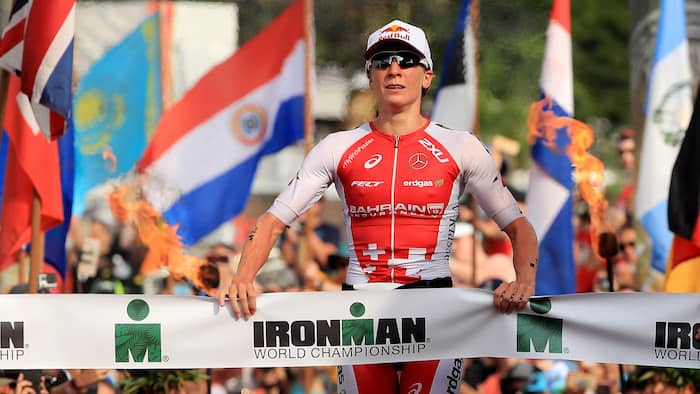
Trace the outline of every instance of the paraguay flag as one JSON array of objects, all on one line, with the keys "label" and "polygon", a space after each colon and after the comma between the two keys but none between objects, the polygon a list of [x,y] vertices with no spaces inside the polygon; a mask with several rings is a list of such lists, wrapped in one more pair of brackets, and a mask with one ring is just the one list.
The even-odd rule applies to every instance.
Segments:
[{"label": "paraguay flag", "polygon": [[[570,140],[566,128],[557,130],[556,146],[550,146],[540,137],[532,145],[532,158],[529,187],[526,200],[527,208],[527,215],[535,230],[539,241],[539,250],[540,260],[536,284],[536,295],[555,295],[575,292],[575,267],[573,253],[573,206],[572,193],[574,185],[571,159],[566,155]],[[543,109],[552,111],[558,116],[573,117],[573,80],[571,39],[570,6],[569,0],[554,0],[551,12],[541,76],[542,97],[547,96],[551,97],[551,106]]]},{"label": "paraguay flag", "polygon": [[303,1],[296,1],[258,35],[242,47],[231,57],[211,70],[178,102],[164,114],[151,141],[138,165],[138,171],[147,173],[146,194],[151,203],[163,213],[168,222],[179,224],[178,232],[184,243],[190,245],[242,211],[248,199],[252,182],[261,156],[276,152],[304,137],[305,54]]},{"label": "paraguay flag", "polygon": [[[652,240],[653,244],[651,265],[655,269],[664,272],[673,236],[670,230],[667,218],[669,185],[674,162],[678,154],[692,111],[691,73],[685,21],[685,5],[683,0],[663,0],[661,4],[656,45],[649,81],[645,109],[645,124],[639,166],[635,213]],[[697,180],[697,168],[694,176]]]}]

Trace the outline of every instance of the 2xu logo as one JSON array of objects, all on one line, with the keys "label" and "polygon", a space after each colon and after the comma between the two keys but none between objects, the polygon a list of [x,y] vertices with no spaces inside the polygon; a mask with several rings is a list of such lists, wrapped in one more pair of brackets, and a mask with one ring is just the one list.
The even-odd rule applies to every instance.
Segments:
[{"label": "2xu logo", "polygon": [[449,161],[445,156],[444,158],[444,153],[438,148],[429,140],[426,138],[424,138],[417,141],[427,150],[441,163],[445,163]]},{"label": "2xu logo", "polygon": [[[115,326],[115,358],[116,362],[130,362],[130,355],[134,362],[143,362],[147,352],[149,362],[161,362],[161,329],[160,324],[148,323],[117,323]],[[127,314],[129,318],[135,321],[142,321],[149,315],[149,306],[144,300],[138,299],[134,299],[127,305]]]},{"label": "2xu logo", "polygon": [[548,346],[549,353],[563,353],[562,339],[563,325],[563,319],[552,318],[541,316],[547,313],[551,310],[551,300],[547,298],[533,299],[529,304],[531,310],[540,315],[534,315],[519,313],[517,316],[517,335],[516,352],[533,352],[545,352]]}]

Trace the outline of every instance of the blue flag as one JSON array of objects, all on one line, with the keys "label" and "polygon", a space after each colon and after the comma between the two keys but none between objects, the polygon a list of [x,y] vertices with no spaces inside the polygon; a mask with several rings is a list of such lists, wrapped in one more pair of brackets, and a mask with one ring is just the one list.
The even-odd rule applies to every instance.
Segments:
[{"label": "blue flag", "polygon": [[657,271],[664,272],[672,240],[672,236],[667,219],[669,189],[672,169],[692,113],[692,79],[685,21],[685,5],[683,0],[662,0],[660,11],[656,45],[649,78],[645,112],[645,125],[640,153],[638,181],[635,202],[635,213],[653,242],[651,266]]},{"label": "blue flag", "polygon": [[2,198],[4,189],[7,154],[9,144],[9,140],[5,132],[3,131],[1,132],[0,149],[0,205],[1,207]]},{"label": "blue flag", "polygon": [[[540,262],[537,275],[536,295],[552,295],[574,293],[576,289],[576,279],[573,252],[573,203],[572,194],[574,186],[572,171],[572,163],[566,152],[571,142],[566,128],[560,128],[553,141],[547,142],[541,137],[536,140],[532,146],[532,162],[530,172],[530,181],[527,196],[527,215],[535,230],[538,238]],[[542,110],[553,112],[556,116],[573,117],[573,75],[571,41],[570,6],[569,0],[554,0],[551,13],[540,83],[543,96],[551,97],[551,103]],[[557,146],[552,147],[552,142]]]},{"label": "blue flag", "polygon": [[77,215],[83,214],[86,194],[89,190],[111,178],[117,177],[130,171],[136,161],[140,158],[150,136],[159,121],[162,110],[161,96],[160,51],[157,13],[149,17],[137,28],[96,62],[83,78],[79,81],[74,101],[75,122],[75,167],[76,171],[74,211]]},{"label": "blue flag", "polygon": [[58,142],[59,146],[60,172],[64,220],[62,224],[52,229],[46,233],[45,242],[45,261],[51,265],[65,278],[67,263],[65,244],[68,232],[71,223],[74,183],[75,168],[74,161],[74,126],[71,118],[69,118],[65,133],[61,136]]}]

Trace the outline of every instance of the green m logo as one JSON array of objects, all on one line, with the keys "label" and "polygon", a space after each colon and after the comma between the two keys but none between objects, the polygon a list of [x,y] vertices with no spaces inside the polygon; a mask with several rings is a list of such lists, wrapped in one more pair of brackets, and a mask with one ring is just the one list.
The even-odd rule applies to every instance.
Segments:
[{"label": "green m logo", "polygon": [[[563,353],[562,338],[563,319],[550,318],[543,316],[524,314],[519,313],[517,316],[517,335],[516,352],[532,352],[531,347],[536,352],[545,352],[547,345],[549,348],[549,353]],[[530,307],[533,312],[540,314],[547,314],[551,309],[551,301],[547,298],[530,300]]]},{"label": "green m logo", "polygon": [[[115,326],[115,356],[116,362],[130,362],[129,353],[134,362],[142,362],[148,352],[148,362],[161,362],[161,341],[160,324],[136,324],[130,323],[126,324],[118,323]],[[136,299],[130,302],[127,307],[127,313],[130,318],[135,321],[142,321],[149,315],[149,306],[144,300]]]},{"label": "green m logo", "polygon": [[[359,345],[363,343],[366,345],[374,345],[374,321],[371,319],[349,319],[347,320],[342,320],[342,345],[344,346]],[[359,302],[355,302],[350,307],[350,313],[355,317],[361,317],[365,312],[365,306]]]}]

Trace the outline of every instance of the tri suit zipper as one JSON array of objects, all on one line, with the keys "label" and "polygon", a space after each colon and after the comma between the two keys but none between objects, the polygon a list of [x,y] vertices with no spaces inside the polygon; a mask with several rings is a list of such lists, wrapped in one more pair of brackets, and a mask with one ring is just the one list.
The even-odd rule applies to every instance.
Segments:
[{"label": "tri suit zipper", "polygon": [[398,156],[399,140],[399,136],[394,136],[394,150],[393,165],[391,185],[391,232],[390,236],[391,248],[391,260],[390,258],[389,263],[391,270],[391,282],[394,283],[394,270],[395,248],[395,209],[396,205],[395,198],[395,193],[396,177]]}]

